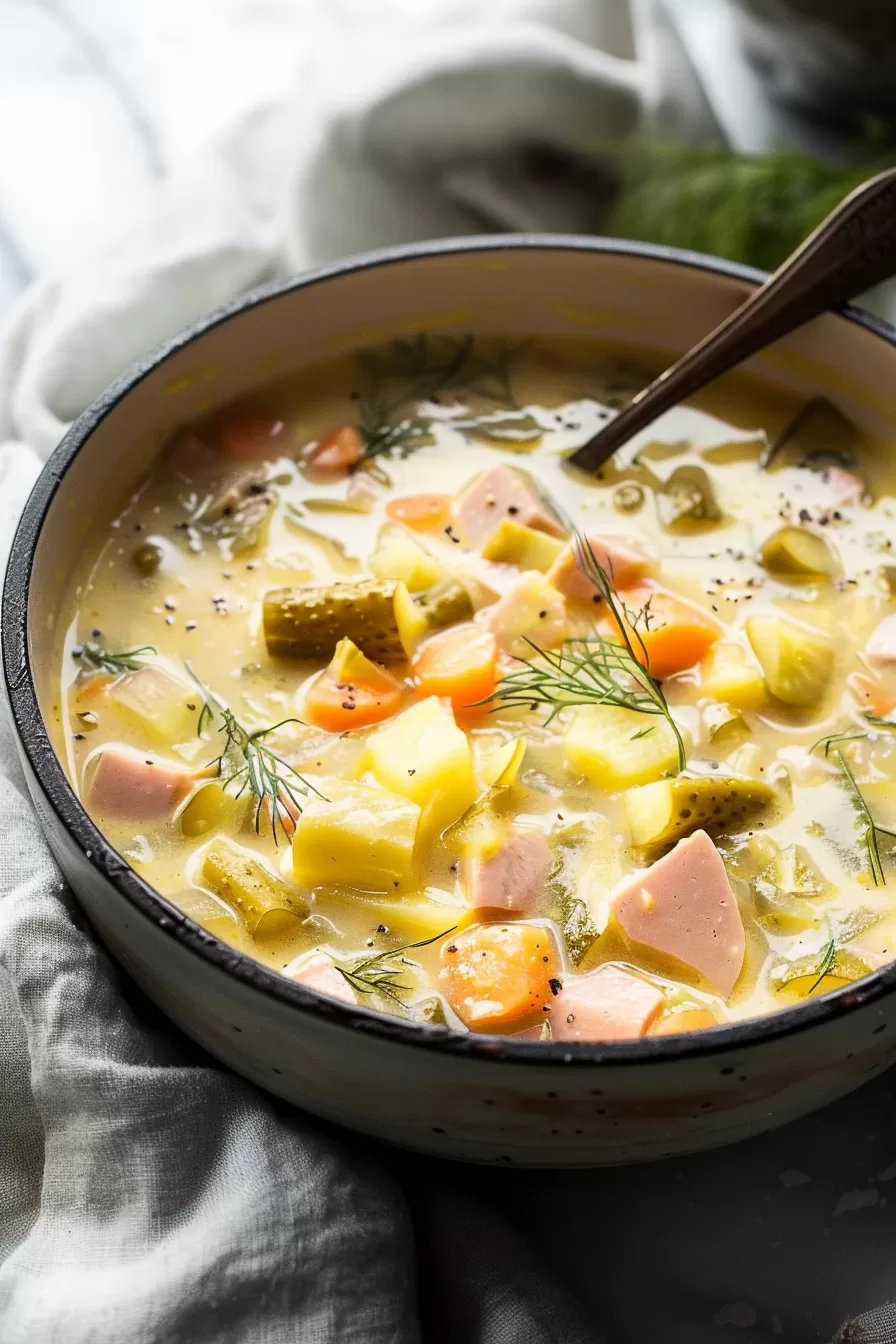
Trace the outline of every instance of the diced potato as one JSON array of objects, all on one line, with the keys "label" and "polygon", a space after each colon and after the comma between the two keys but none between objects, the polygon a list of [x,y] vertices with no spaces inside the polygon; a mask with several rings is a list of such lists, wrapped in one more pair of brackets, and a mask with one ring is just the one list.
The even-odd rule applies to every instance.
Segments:
[{"label": "diced potato", "polygon": [[564,547],[564,541],[519,523],[509,518],[505,518],[487,540],[481,552],[486,560],[515,565],[522,570],[531,570],[547,573]]},{"label": "diced potato", "polygon": [[116,681],[109,690],[108,695],[138,731],[147,734],[159,744],[172,745],[196,736],[199,713],[201,708],[201,695],[196,687],[187,685],[157,666],[147,666],[128,673]]},{"label": "diced potato", "polygon": [[749,662],[745,651],[740,645],[729,642],[717,642],[700,664],[700,688],[707,696],[741,710],[756,710],[762,706],[766,698],[765,682],[760,670]]},{"label": "diced potato", "polygon": [[613,791],[644,784],[678,768],[679,756],[676,738],[668,722],[660,715],[649,715],[619,706],[595,705],[580,707],[575,713],[564,737],[565,759],[573,769],[582,773],[595,785]]},{"label": "diced potato", "polygon": [[[371,903],[369,907],[372,926],[382,924],[405,943],[422,941],[450,930],[465,928],[479,918],[479,912],[473,908],[447,899],[447,893],[440,892],[434,897],[427,893],[401,901]],[[358,909],[356,904],[353,914],[357,915]]]},{"label": "diced potato", "polygon": [[831,639],[824,633],[799,624],[792,619],[774,615],[759,615],[746,620],[746,631],[752,647],[760,663],[769,692],[784,703],[805,708],[817,706],[827,691],[834,667],[834,651]]},{"label": "diced potato", "polygon": [[247,793],[238,798],[235,792],[226,790],[220,781],[212,780],[198,788],[179,815],[180,828],[185,836],[195,838],[219,829],[237,829],[243,821],[251,799]]},{"label": "diced potato", "polygon": [[427,804],[427,815],[430,825],[447,826],[471,805],[477,793],[471,750],[467,736],[456,724],[450,706],[436,697],[428,697],[410,707],[372,734],[367,743],[367,763],[378,781],[383,787],[408,798],[419,805]]},{"label": "diced potato", "polygon": [[427,551],[401,527],[386,527],[381,531],[376,548],[369,560],[369,568],[377,578],[385,580],[391,579],[403,581],[409,592],[413,594],[419,593],[447,580],[450,576],[444,565]]},{"label": "diced potato", "polygon": [[281,878],[268,870],[252,852],[221,836],[211,843],[205,854],[201,868],[202,881],[236,911],[249,933],[257,939],[272,939],[286,936],[295,932],[308,913],[308,906],[302,895]]},{"label": "diced potato", "polygon": [[754,815],[776,802],[775,790],[762,781],[719,775],[690,777],[681,776],[632,789],[624,795],[624,801],[633,847],[653,853],[661,852],[682,838],[701,828],[712,836],[742,830]]},{"label": "diced potato", "polygon": [[298,883],[309,887],[332,886],[351,887],[366,891],[392,891],[411,879],[415,838],[420,814],[419,806],[405,797],[366,782],[332,780],[318,780],[317,785],[324,797],[309,799],[297,821],[293,841],[293,872]]},{"label": "diced potato", "polygon": [[792,581],[830,578],[837,572],[838,566],[836,558],[826,540],[805,528],[796,526],[786,526],[777,530],[768,537],[762,547],[761,556],[762,564],[770,573],[788,578]]}]

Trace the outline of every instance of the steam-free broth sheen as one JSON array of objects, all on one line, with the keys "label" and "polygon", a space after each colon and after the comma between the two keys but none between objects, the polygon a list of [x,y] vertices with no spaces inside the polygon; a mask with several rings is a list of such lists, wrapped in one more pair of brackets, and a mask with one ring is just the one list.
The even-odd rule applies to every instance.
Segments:
[{"label": "steam-free broth sheen", "polygon": [[587,344],[422,335],[303,372],[176,434],[153,472],[85,561],[60,657],[59,749],[87,810],[136,871],[212,934],[312,989],[358,1005],[465,1030],[568,1040],[610,1040],[694,1030],[767,1013],[861,977],[892,958],[896,748],[896,561],[892,560],[894,485],[883,454],[823,399],[802,408],[746,381],[666,416],[591,480],[564,461],[645,380],[646,371]]}]

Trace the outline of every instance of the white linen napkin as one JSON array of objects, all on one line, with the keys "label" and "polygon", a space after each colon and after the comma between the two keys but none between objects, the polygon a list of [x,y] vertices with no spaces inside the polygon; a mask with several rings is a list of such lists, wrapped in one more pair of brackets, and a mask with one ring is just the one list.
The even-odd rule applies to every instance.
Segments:
[{"label": "white linen napkin", "polygon": [[[25,793],[4,717],[0,719],[0,1337],[4,1344],[362,1344],[586,1344],[601,1340],[692,1344],[820,1342],[843,1317],[893,1293],[885,1249],[896,1227],[885,1196],[896,1148],[879,1117],[893,1095],[888,1079],[838,1108],[836,1144],[821,1117],[728,1153],[632,1172],[561,1175],[464,1172],[379,1151],[279,1106],[186,1044],[116,970],[94,941],[48,854]],[[266,97],[256,27],[228,38],[213,0],[192,7],[166,0],[151,11],[171,26],[197,24],[230,78],[244,77],[235,125],[209,143],[209,95],[221,68],[179,55],[177,44],[129,50],[120,7],[83,0],[81,14],[112,34],[155,98],[155,149],[135,168],[98,97],[93,126],[106,155],[127,160],[119,181],[94,153],[90,161],[115,227],[91,250],[77,208],[70,267],[40,279],[17,300],[0,353],[0,562],[31,481],[67,424],[131,361],[203,311],[267,277],[376,244],[499,227],[597,228],[600,184],[563,169],[564,155],[661,124],[692,140],[714,136],[714,125],[657,10],[619,0],[502,0],[415,5],[394,0],[308,0],[302,9],[290,97]],[[66,245],[65,192],[36,226],[13,220],[18,253],[33,268]],[[66,145],[81,155],[83,123],[64,99],[45,145],[62,176]],[[192,78],[197,128],[176,138],[169,88]],[[852,1330],[851,1341],[896,1339],[890,1317]],[[22,161],[0,146],[0,207]],[[815,1267],[800,1293],[801,1237]],[[858,1286],[845,1292],[840,1270],[862,1264]],[[0,75],[17,54],[0,41]]]}]

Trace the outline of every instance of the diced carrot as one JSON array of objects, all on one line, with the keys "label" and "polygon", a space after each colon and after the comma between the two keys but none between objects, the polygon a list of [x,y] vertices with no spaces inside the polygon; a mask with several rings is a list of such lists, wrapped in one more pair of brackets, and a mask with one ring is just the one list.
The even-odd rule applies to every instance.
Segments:
[{"label": "diced carrot", "polygon": [[363,442],[357,429],[350,425],[344,425],[327,434],[304,455],[303,464],[314,475],[324,477],[338,477],[345,474],[360,461],[363,455]]},{"label": "diced carrot", "polygon": [[[629,614],[644,612],[632,623],[625,621],[625,629],[638,659],[658,681],[692,667],[700,661],[720,636],[720,628],[697,607],[671,594],[655,588],[642,586],[618,592],[619,601]],[[608,619],[602,623],[610,635],[620,630],[615,621]]]},{"label": "diced carrot", "polygon": [[671,1035],[695,1031],[713,1027],[719,1025],[718,1019],[707,1009],[689,1009],[680,1011],[665,1012],[650,1030],[649,1034],[655,1036]]},{"label": "diced carrot", "polygon": [[412,668],[424,694],[450,698],[455,711],[466,711],[492,694],[496,684],[497,645],[494,635],[472,622],[468,622],[450,628],[427,639],[417,651]]},{"label": "diced carrot", "polygon": [[223,415],[218,424],[217,441],[219,456],[230,461],[259,461],[275,458],[284,452],[283,438],[284,422],[272,415],[250,406],[234,406]]},{"label": "diced carrot", "polygon": [[521,1030],[545,1018],[545,1011],[559,987],[559,957],[554,937],[545,926],[520,922],[476,925],[446,941],[441,948],[439,986],[454,1011],[471,1030],[499,1032]]},{"label": "diced carrot", "polygon": [[896,699],[890,694],[874,679],[862,673],[852,673],[848,679],[848,685],[861,704],[864,710],[878,717],[887,717],[896,707]]},{"label": "diced carrot", "polygon": [[83,708],[92,705],[104,697],[106,692],[117,678],[103,673],[96,673],[76,681],[76,688],[75,697],[77,708]]},{"label": "diced carrot", "polygon": [[386,505],[386,513],[394,521],[402,522],[407,526],[417,530],[427,530],[443,526],[448,518],[451,496],[443,494],[416,494],[392,499]]},{"label": "diced carrot", "polygon": [[330,664],[315,680],[304,695],[304,718],[313,725],[332,732],[341,732],[378,723],[396,713],[402,698],[404,687],[383,668],[370,660],[348,639],[342,639],[337,647]]}]

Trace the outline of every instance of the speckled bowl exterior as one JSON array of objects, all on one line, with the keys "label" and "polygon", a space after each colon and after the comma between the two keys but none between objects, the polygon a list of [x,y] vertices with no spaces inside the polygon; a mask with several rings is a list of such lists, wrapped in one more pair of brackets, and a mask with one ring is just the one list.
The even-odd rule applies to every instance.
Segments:
[{"label": "speckled bowl exterior", "polygon": [[[422,245],[369,255],[260,289],[201,320],[127,373],[78,420],[45,467],[19,525],[6,578],[2,615],[4,671],[24,770],[52,850],[98,934],[123,967],[179,1026],[225,1063],[263,1088],[333,1121],[413,1149],[464,1160],[551,1166],[588,1166],[656,1158],[731,1142],[800,1115],[853,1089],[896,1058],[896,964],[828,996],[764,1018],[689,1035],[606,1045],[522,1042],[421,1026],[321,998],[214,939],[151,889],[110,846],[83,810],[52,747],[43,716],[53,701],[53,639],[69,603],[73,564],[145,473],[170,429],[281,373],[347,349],[421,329],[582,335],[675,355],[727,315],[762,276],[696,255],[602,240],[553,236],[505,236]],[[777,386],[808,396],[824,389],[859,423],[878,433],[896,422],[896,332],[854,312],[826,316],[751,362],[751,369]]]}]

